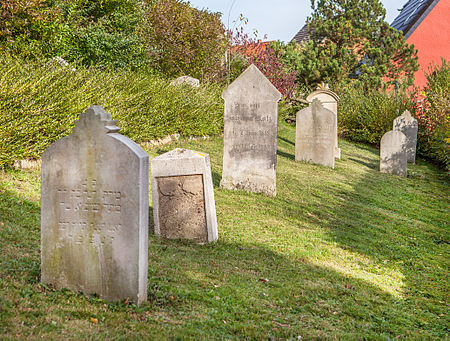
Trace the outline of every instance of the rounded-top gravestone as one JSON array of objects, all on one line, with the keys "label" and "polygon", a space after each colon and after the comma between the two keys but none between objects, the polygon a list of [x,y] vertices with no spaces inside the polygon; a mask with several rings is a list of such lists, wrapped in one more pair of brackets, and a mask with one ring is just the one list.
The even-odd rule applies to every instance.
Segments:
[{"label": "rounded-top gravestone", "polygon": [[390,131],[382,136],[380,147],[380,172],[402,176],[406,176],[407,172],[406,136],[402,132],[398,131]]}]

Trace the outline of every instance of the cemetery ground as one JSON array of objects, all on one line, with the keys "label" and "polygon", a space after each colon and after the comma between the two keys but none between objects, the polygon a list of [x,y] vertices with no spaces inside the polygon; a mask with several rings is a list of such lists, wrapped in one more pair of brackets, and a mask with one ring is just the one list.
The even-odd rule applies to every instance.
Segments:
[{"label": "cemetery ground", "polygon": [[[379,173],[379,150],[369,146],[341,141],[342,159],[336,161],[335,169],[294,161],[295,127],[282,123],[278,135],[277,196],[273,198],[247,192],[218,189],[221,176],[222,138],[192,141],[187,140],[146,150],[151,158],[178,147],[209,153],[211,158],[219,232],[219,242],[203,246],[184,241],[158,239],[150,232],[148,303],[138,307],[128,302],[112,303],[64,290],[55,290],[40,283],[40,185],[39,170],[7,170],[0,173],[0,338],[91,339],[160,338],[177,337],[215,339],[224,338],[291,339],[330,338],[441,338],[448,336],[449,272],[449,185],[448,176],[420,158],[415,165],[408,165],[408,176],[405,178]],[[154,225],[150,210],[150,231]]]}]

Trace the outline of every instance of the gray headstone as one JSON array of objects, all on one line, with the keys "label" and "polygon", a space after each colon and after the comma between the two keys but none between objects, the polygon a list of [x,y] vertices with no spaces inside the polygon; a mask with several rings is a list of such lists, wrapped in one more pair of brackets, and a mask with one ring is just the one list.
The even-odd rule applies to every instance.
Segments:
[{"label": "gray headstone", "polygon": [[87,294],[98,294],[100,298],[110,301],[129,299],[137,304],[145,302],[147,298],[148,242],[148,155],[133,141],[118,133],[119,129],[109,113],[99,106],[91,106],[86,112],[81,114],[71,134],[52,144],[42,155],[41,182],[41,282],[60,288],[66,288]]},{"label": "gray headstone", "polygon": [[[325,84],[318,87],[316,91],[312,92],[307,98],[307,101],[311,103],[314,99],[318,99],[323,105],[327,109],[333,112],[336,116],[337,121],[337,113],[338,109],[337,105],[339,101],[339,96],[328,88],[328,84]],[[338,132],[337,125],[336,123],[335,142],[335,157],[339,159],[341,158],[341,151],[338,147]]]},{"label": "gray headstone", "polygon": [[188,76],[182,76],[180,77],[175,79],[171,81],[170,85],[181,85],[185,84],[189,85],[193,87],[199,87],[200,85],[200,83],[198,79]]},{"label": "gray headstone", "polygon": [[276,196],[276,162],[278,119],[278,102],[281,98],[281,94],[253,63],[223,92],[222,97],[225,101],[224,126],[223,169],[221,187],[228,189],[241,189],[253,192],[259,192],[271,196]]},{"label": "gray headstone", "polygon": [[402,132],[398,131],[390,131],[383,135],[381,140],[380,151],[380,172],[392,174],[402,176],[406,176],[407,172],[406,136]]},{"label": "gray headstone", "polygon": [[203,243],[216,241],[218,237],[216,213],[209,155],[185,149],[177,148],[151,160],[151,172],[152,196],[155,228],[154,226],[155,235],[165,238],[174,239],[188,239],[199,243]]},{"label": "gray headstone", "polygon": [[335,152],[335,142],[336,116],[332,111],[325,109],[320,101],[315,98],[310,106],[298,112],[296,118],[296,128],[295,161],[304,161],[334,168]]},{"label": "gray headstone", "polygon": [[416,153],[417,138],[418,128],[418,121],[412,117],[411,113],[407,109],[403,114],[395,119],[393,123],[393,130],[397,130],[402,132],[406,137],[407,140],[406,145],[407,161],[410,163],[415,163]]}]

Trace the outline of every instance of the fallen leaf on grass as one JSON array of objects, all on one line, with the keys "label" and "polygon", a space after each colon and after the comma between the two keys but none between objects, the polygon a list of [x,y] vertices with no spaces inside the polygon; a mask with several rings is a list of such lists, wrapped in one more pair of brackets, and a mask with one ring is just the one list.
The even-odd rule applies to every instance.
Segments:
[{"label": "fallen leaf on grass", "polygon": [[90,320],[92,323],[97,324],[98,324],[98,319],[93,317],[91,317]]},{"label": "fallen leaf on grass", "polygon": [[287,324],[280,323],[276,321],[272,321],[273,323],[280,327],[284,327],[284,328],[288,327],[289,328],[290,326],[291,325]]}]

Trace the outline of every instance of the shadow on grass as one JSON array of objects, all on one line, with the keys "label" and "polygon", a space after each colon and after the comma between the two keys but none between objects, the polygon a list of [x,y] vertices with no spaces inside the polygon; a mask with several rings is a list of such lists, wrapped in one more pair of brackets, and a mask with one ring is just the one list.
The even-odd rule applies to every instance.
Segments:
[{"label": "shadow on grass", "polygon": [[[155,319],[142,323],[133,335],[145,336],[157,326],[161,333],[170,336],[222,338],[226,337],[275,338],[341,336],[353,337],[383,335],[393,337],[409,328],[400,322],[410,314],[398,300],[376,287],[364,281],[348,277],[330,268],[315,265],[303,259],[288,258],[258,243],[251,242],[229,243],[220,241],[216,244],[201,246],[185,241],[174,241],[158,239],[150,231],[149,246],[149,303],[132,311],[127,306],[115,305],[105,313],[104,301],[69,293],[64,290],[51,291],[39,287],[39,208],[37,203],[24,200],[8,190],[0,194],[0,214],[5,225],[1,228],[0,241],[2,248],[0,271],[6,296],[27,298],[25,301],[6,301],[12,312],[4,318],[25,319],[20,330],[5,328],[6,335],[48,332],[47,310],[51,308],[52,314],[70,316],[72,325],[62,321],[55,333],[70,329],[78,318],[82,322],[87,317],[108,314],[108,319],[121,328],[131,328],[137,322],[129,317],[138,315],[145,319],[154,315]],[[99,331],[76,330],[84,336],[96,335]],[[35,306],[33,315],[24,315],[25,306]],[[157,320],[162,313],[167,318],[163,328]],[[115,333],[110,323],[107,334],[111,336]]]},{"label": "shadow on grass", "polygon": [[368,161],[362,161],[362,160],[350,157],[349,156],[348,160],[358,163],[366,167],[371,169],[378,170],[379,168],[379,162],[373,161],[367,158]]},{"label": "shadow on grass", "polygon": [[293,154],[287,153],[278,149],[277,151],[277,155],[279,155],[286,158],[291,160],[295,160],[295,156]]},{"label": "shadow on grass", "polygon": [[295,142],[293,142],[290,140],[281,136],[278,136],[278,140],[280,140],[289,144],[295,146]]},{"label": "shadow on grass", "polygon": [[394,337],[401,334],[408,335],[408,326],[403,325],[403,320],[412,318],[413,311],[405,311],[405,306],[396,298],[363,280],[348,277],[330,268],[315,265],[301,259],[293,260],[272,251],[259,244],[226,243],[219,241],[216,245],[200,246],[180,241],[156,240],[150,239],[151,254],[155,255],[149,266],[149,305],[169,308],[174,315],[190,311],[203,317],[199,320],[179,321],[183,326],[179,335],[194,336],[196,330],[209,330],[209,336],[222,337],[240,336],[260,338],[324,337],[325,335],[337,337]]}]

